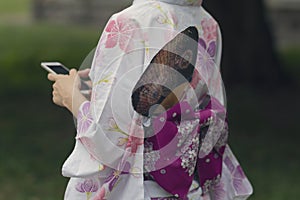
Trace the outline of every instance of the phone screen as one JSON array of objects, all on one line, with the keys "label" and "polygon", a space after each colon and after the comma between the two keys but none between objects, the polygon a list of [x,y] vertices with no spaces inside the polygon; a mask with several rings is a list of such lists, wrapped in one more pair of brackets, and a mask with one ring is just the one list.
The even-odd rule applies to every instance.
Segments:
[{"label": "phone screen", "polygon": [[48,67],[56,73],[59,74],[69,74],[69,71],[64,68],[60,65],[48,65]]}]

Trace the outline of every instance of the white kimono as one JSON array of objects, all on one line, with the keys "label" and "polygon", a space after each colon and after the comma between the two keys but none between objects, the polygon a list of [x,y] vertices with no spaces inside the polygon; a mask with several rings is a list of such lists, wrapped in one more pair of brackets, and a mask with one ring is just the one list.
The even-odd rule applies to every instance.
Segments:
[{"label": "white kimono", "polygon": [[[97,47],[91,68],[90,77],[93,83],[91,100],[83,103],[80,108],[77,120],[77,131],[75,148],[64,164],[62,170],[63,175],[70,178],[65,194],[65,200],[135,200],[167,198],[172,199],[178,198],[183,199],[208,199],[221,200],[246,199],[252,192],[252,188],[248,180],[244,175],[237,161],[227,145],[224,151],[222,172],[214,185],[207,181],[207,185],[213,185],[205,189],[199,187],[199,183],[194,180],[187,195],[181,196],[160,186],[155,180],[145,180],[145,169],[158,170],[162,174],[167,173],[162,166],[158,168],[155,162],[159,159],[158,155],[151,157],[150,164],[145,167],[145,126],[149,126],[149,118],[143,116],[135,111],[132,105],[132,91],[156,54],[177,35],[189,27],[196,27],[199,35],[197,58],[195,69],[200,73],[201,81],[194,77],[192,81],[192,86],[185,88],[184,94],[178,98],[182,101],[187,101],[193,109],[200,105],[195,100],[201,92],[201,88],[206,88],[206,93],[213,97],[225,108],[225,95],[221,77],[219,72],[221,53],[221,34],[217,23],[201,6],[201,0],[134,0],[133,4],[128,8],[112,16],[105,27]],[[221,136],[212,125],[211,129],[203,139],[201,148],[195,156],[201,158],[207,156],[212,150]],[[225,118],[223,115],[221,118],[223,130]],[[165,80],[159,80],[161,84]]]}]

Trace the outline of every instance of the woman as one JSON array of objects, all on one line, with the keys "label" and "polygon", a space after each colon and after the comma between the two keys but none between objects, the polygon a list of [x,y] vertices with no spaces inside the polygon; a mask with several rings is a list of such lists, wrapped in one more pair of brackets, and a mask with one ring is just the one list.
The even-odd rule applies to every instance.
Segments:
[{"label": "woman", "polygon": [[70,71],[70,75],[48,75],[49,80],[54,81],[53,100],[56,104],[68,108],[77,119],[77,136],[74,150],[63,166],[63,176],[71,177],[65,195],[65,199],[110,199],[114,200],[143,199],[151,200],[162,199],[222,199],[226,200],[237,199],[246,199],[252,192],[251,186],[227,144],[228,131],[225,104],[225,96],[221,76],[219,72],[221,53],[221,37],[218,24],[201,6],[202,0],[134,0],[132,6],[112,16],[105,27],[97,47],[89,75],[93,83],[91,100],[87,100],[80,92],[80,83],[77,79],[77,73],[74,69]]}]

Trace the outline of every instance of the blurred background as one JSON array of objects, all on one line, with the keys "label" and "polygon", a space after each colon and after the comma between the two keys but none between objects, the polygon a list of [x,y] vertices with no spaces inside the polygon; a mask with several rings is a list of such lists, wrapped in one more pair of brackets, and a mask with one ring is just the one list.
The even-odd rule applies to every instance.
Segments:
[{"label": "blurred background", "polygon": [[[112,13],[116,12],[130,4],[130,0],[18,0],[0,0],[0,196],[0,200],[8,199],[17,200],[49,200],[62,199],[67,180],[60,175],[61,166],[73,148],[75,132],[72,116],[64,109],[56,106],[51,102],[51,84],[46,78],[47,73],[40,68],[40,61],[60,61],[69,67],[79,67],[86,56],[96,45],[106,21]],[[255,192],[250,200],[300,200],[300,148],[299,107],[300,97],[300,0],[229,0],[225,1],[209,0],[204,2],[204,7],[212,13],[222,28],[224,44],[222,70],[228,97],[228,109],[230,125],[230,144],[254,187]]]}]

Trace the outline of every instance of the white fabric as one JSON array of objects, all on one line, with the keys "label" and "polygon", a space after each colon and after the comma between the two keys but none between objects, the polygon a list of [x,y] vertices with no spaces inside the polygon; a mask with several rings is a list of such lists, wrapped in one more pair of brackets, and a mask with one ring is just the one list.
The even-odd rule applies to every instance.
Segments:
[{"label": "white fabric", "polygon": [[[202,73],[211,95],[218,99],[225,106],[225,96],[219,71],[221,55],[221,37],[219,28],[214,20],[200,5],[201,0],[135,0],[132,6],[112,16],[105,27],[96,49],[91,69],[90,77],[93,83],[92,98],[90,102],[85,102],[81,107],[79,113],[82,115],[78,121],[76,143],[74,150],[64,164],[62,171],[63,175],[71,178],[66,190],[65,200],[81,200],[85,199],[94,200],[106,199],[111,200],[141,200],[145,199],[143,172],[143,155],[144,147],[142,142],[144,134],[140,116],[133,110],[131,102],[131,93],[138,80],[158,51],[177,34],[190,26],[194,26],[198,29],[199,35],[207,38],[214,37],[218,44],[214,64],[210,70],[204,69],[198,61],[195,67]],[[200,199],[201,190],[190,194],[190,199]],[[209,29],[205,29],[206,23],[214,29],[212,35],[206,34]],[[229,197],[219,198],[225,200],[232,200],[234,195]],[[210,199],[207,195],[204,200]],[[129,140],[132,144],[127,146]],[[230,179],[231,174],[227,173]],[[252,186],[249,184],[249,191]]]}]

